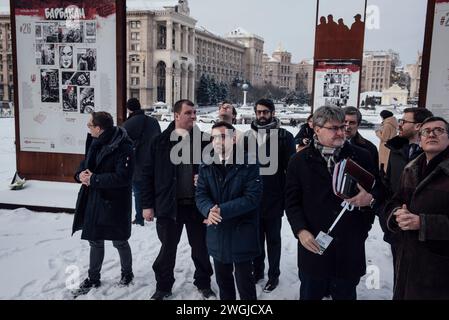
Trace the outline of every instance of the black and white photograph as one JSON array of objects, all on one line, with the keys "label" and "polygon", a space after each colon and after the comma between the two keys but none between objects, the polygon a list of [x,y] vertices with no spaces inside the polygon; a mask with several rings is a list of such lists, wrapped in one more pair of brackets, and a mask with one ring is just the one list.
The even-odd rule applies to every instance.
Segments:
[{"label": "black and white photograph", "polygon": [[42,28],[42,35],[45,42],[50,43],[57,43],[58,41],[58,23],[56,22],[50,22],[48,23],[43,23],[41,24]]},{"label": "black and white photograph", "polygon": [[343,77],[343,85],[345,85],[349,86],[350,84],[351,79],[351,75],[349,74],[344,74]]},{"label": "black and white photograph", "polygon": [[60,101],[59,96],[59,77],[57,69],[41,69],[41,102],[46,102],[57,103]]},{"label": "black and white photograph", "polygon": [[35,27],[35,36],[36,40],[38,40],[42,39],[42,25],[38,24],[36,24]]},{"label": "black and white photograph", "polygon": [[62,72],[61,78],[62,80],[62,85],[69,85],[86,86],[90,86],[90,73],[88,72]]},{"label": "black and white photograph", "polygon": [[83,41],[84,26],[83,22],[74,23],[72,22],[68,23],[66,22],[62,22],[59,24],[58,31],[58,42],[63,43],[82,43]]},{"label": "black and white photograph", "polygon": [[61,69],[72,69],[73,67],[73,46],[69,45],[63,45],[59,46],[59,65]]},{"label": "black and white photograph", "polygon": [[95,98],[94,92],[94,88],[90,87],[83,87],[85,88],[80,88],[80,93],[79,97],[80,103],[80,113],[91,113],[95,111],[95,101],[94,96]]},{"label": "black and white photograph", "polygon": [[331,83],[340,84],[341,84],[342,76],[343,75],[339,73],[335,73],[331,75]]},{"label": "black and white photograph", "polygon": [[90,43],[95,43],[96,41],[96,22],[94,21],[88,21],[90,22],[85,22],[85,42]]},{"label": "black and white photograph", "polygon": [[62,91],[63,101],[63,111],[66,112],[76,112],[78,111],[77,100],[77,87],[75,86],[70,85],[68,86],[63,87]]},{"label": "black and white photograph", "polygon": [[36,45],[36,64],[39,65],[54,65],[55,63],[55,44],[39,43],[37,44]]},{"label": "black and white photograph", "polygon": [[84,70],[92,71],[96,71],[97,65],[97,58],[96,49],[88,48],[84,48],[82,49],[78,49],[77,54],[77,65],[78,65],[77,69],[81,71],[86,71]]}]

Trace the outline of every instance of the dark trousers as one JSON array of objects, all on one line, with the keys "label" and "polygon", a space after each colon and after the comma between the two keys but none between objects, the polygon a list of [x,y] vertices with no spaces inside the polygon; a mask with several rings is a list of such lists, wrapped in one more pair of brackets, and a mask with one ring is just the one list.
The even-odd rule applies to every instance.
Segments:
[{"label": "dark trousers", "polygon": [[[104,258],[104,240],[97,240],[95,241],[89,241],[90,247],[90,255],[88,275],[91,280],[95,281],[101,278],[100,272]],[[112,241],[113,245],[118,251],[120,258],[121,267],[121,271],[122,275],[126,275],[132,273],[132,256],[131,249],[127,240],[123,241]]]},{"label": "dark trousers", "polygon": [[281,232],[282,216],[270,219],[260,219],[260,228],[259,232],[261,249],[261,255],[256,258],[253,262],[254,268],[254,274],[256,278],[263,278],[265,266],[265,239],[266,241],[266,247],[268,258],[269,269],[268,270],[268,279],[275,279],[279,277],[280,273],[281,242]]},{"label": "dark trousers", "polygon": [[133,181],[132,184],[132,188],[134,196],[135,204],[135,213],[136,211],[135,220],[138,222],[142,222],[144,221],[143,216],[143,212],[141,204],[141,196],[142,186],[144,182],[145,181]]},{"label": "dark trousers", "polygon": [[236,293],[234,281],[234,268],[235,270],[235,281],[241,300],[257,300],[256,288],[252,271],[252,263],[251,261],[239,263],[224,264],[214,259],[214,263],[217,283],[219,287],[220,300],[236,300]]},{"label": "dark trousers", "polygon": [[198,289],[210,288],[210,278],[213,272],[208,253],[206,243],[206,226],[201,221],[185,222],[175,221],[168,218],[157,218],[156,226],[158,237],[161,243],[161,248],[157,257],[153,265],[153,269],[155,273],[157,285],[157,290],[170,292],[175,281],[174,274],[174,270],[176,259],[177,246],[181,236],[184,224],[186,227],[188,240],[191,248],[191,257],[195,265],[194,284]]},{"label": "dark trousers", "polygon": [[321,278],[314,277],[303,273],[301,273],[300,296],[300,300],[322,300],[329,291],[333,300],[357,300],[356,288],[360,280],[359,277],[352,279]]},{"label": "dark trousers", "polygon": [[391,249],[393,261],[393,283],[394,287],[396,283],[396,270],[397,252],[397,245],[395,244],[391,244]]}]

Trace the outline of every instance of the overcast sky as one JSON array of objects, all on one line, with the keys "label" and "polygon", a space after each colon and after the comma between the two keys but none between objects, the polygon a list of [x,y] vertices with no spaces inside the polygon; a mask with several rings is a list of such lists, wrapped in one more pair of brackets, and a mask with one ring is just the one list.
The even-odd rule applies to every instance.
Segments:
[{"label": "overcast sky", "polygon": [[[264,38],[265,42],[264,51],[271,54],[281,42],[283,48],[292,53],[294,62],[313,57],[314,36],[316,12],[316,0],[189,0],[191,16],[197,20],[197,26],[202,26],[220,35],[224,35],[237,27],[241,27]],[[366,30],[365,50],[384,50],[391,49],[399,51],[403,64],[414,63],[417,57],[417,52],[422,50],[423,42],[427,0],[368,0],[368,6],[373,5],[379,8],[379,29]],[[320,15],[334,14],[335,21],[342,17],[347,25],[352,24],[354,15],[363,11],[363,0],[320,0]],[[0,0],[0,12],[8,11],[9,0]]]}]

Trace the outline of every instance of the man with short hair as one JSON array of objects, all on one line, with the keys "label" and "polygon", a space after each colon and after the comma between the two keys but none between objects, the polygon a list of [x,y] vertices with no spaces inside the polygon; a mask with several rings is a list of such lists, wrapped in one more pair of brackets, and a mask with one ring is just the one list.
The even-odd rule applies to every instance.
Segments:
[{"label": "man with short hair", "polygon": [[[203,147],[210,141],[196,147],[193,135],[197,133],[200,137],[204,134],[193,124],[196,119],[196,110],[193,102],[186,100],[178,100],[174,106],[174,120],[165,131],[155,137],[151,145],[150,152],[143,169],[143,181],[142,199],[143,217],[148,221],[152,221],[156,217],[156,229],[161,244],[161,248],[153,266],[156,278],[156,290],[150,299],[157,300],[163,300],[169,297],[175,280],[174,273],[177,247],[185,224],[188,238],[192,251],[192,259],[195,265],[194,284],[205,299],[216,295],[210,288],[210,278],[213,273],[206,245],[206,227],[203,223],[203,218],[195,205],[195,187],[194,182],[197,176],[199,162],[194,164],[195,152],[201,152]],[[184,146],[179,152],[172,152],[173,147]],[[181,160],[179,164],[174,165],[177,160]],[[181,159],[172,159],[178,155]]]},{"label": "man with short hair", "polygon": [[236,132],[234,127],[227,122],[222,121],[212,125],[212,140],[215,159],[214,163],[203,163],[200,168],[196,196],[197,207],[207,220],[207,244],[209,253],[214,259],[215,272],[221,300],[236,300],[235,280],[241,300],[257,300],[255,283],[252,271],[252,259],[260,254],[260,246],[258,236],[258,209],[262,188],[258,165],[254,163],[248,163],[248,159],[243,158],[240,164],[236,150]]},{"label": "man with short hair", "polygon": [[[420,139],[419,134],[422,122],[427,118],[433,116],[432,112],[427,109],[415,107],[405,109],[401,119],[398,121],[399,125],[399,135],[389,140],[385,145],[390,151],[390,153],[384,181],[388,200],[399,190],[399,185],[404,168],[408,163],[418,157],[423,152],[419,144]],[[386,216],[382,214],[379,221],[384,233],[384,241],[388,242],[391,246],[393,261],[393,265],[396,265],[397,254],[396,253],[395,236],[386,226]],[[397,276],[394,268],[394,278]]]},{"label": "man with short hair", "polygon": [[220,121],[224,121],[231,124],[236,124],[236,119],[237,113],[235,108],[230,102],[225,100],[226,101],[221,102],[219,106],[219,111],[218,116],[220,120]]},{"label": "man with short hair", "polygon": [[353,211],[345,214],[332,231],[330,235],[333,239],[328,248],[321,254],[320,247],[315,239],[320,232],[327,232],[342,209],[342,200],[334,194],[332,184],[332,177],[335,165],[341,160],[349,158],[376,176],[377,169],[367,151],[345,141],[345,118],[344,111],[338,107],[325,106],[315,111],[313,118],[315,136],[312,144],[302,150],[292,157],[288,167],[286,187],[286,214],[295,237],[299,239],[298,246],[298,264],[301,282],[300,289],[300,300],[321,300],[330,291],[333,300],[356,300],[356,288],[361,276],[366,273],[365,244],[372,219],[372,212],[359,210],[360,207],[375,207],[379,199],[379,192],[377,182],[372,190],[365,190],[358,185],[360,191],[355,197],[345,200],[355,207]]},{"label": "man with short hair", "polygon": [[133,177],[133,184],[132,184],[135,201],[135,218],[132,223],[144,226],[144,219],[142,213],[141,198],[142,186],[145,182],[143,179],[142,171],[146,155],[150,148],[151,142],[155,136],[161,133],[160,125],[156,119],[145,115],[144,111],[141,108],[140,101],[136,98],[131,98],[127,101],[126,105],[129,115],[128,119],[123,124],[123,128],[125,128],[129,136],[133,141],[134,152],[135,156],[135,167]]},{"label": "man with short hair", "polygon": [[366,139],[360,134],[358,130],[362,120],[362,115],[360,111],[354,107],[350,106],[344,108],[345,116],[345,135],[346,139],[350,143],[366,150],[370,153],[372,159],[376,166],[378,166],[379,158],[377,147],[372,143]]},{"label": "man with short hair", "polygon": [[405,167],[397,192],[387,205],[385,210],[389,217],[388,222],[388,228],[397,234],[397,260],[395,265],[396,275],[393,299],[398,300],[424,300],[449,299],[449,185],[449,124],[445,119],[438,117],[430,117],[423,121],[420,127],[420,144],[424,152]]},{"label": "man with short hair", "polygon": [[82,184],[81,189],[78,196],[73,224],[73,233],[82,229],[81,238],[90,242],[90,252],[88,276],[81,284],[79,289],[74,292],[75,296],[86,294],[93,288],[101,286],[100,273],[104,257],[104,240],[112,240],[114,247],[118,250],[121,266],[121,278],[119,285],[128,286],[134,278],[132,270],[132,255],[128,240],[131,234],[131,184],[134,164],[132,143],[124,129],[113,125],[112,116],[106,112],[93,112],[87,125],[92,139],[86,145],[86,155],[75,175],[75,180]]},{"label": "man with short hair", "polygon": [[[264,287],[264,292],[271,292],[276,288],[279,282],[281,249],[281,230],[282,218],[284,210],[284,195],[286,175],[288,163],[291,157],[296,152],[293,135],[281,127],[279,119],[275,117],[275,107],[273,102],[268,99],[262,99],[256,102],[254,109],[256,118],[251,125],[251,129],[246,134],[249,153],[251,153],[251,146],[255,146],[256,157],[259,161],[262,170],[272,167],[274,171],[271,173],[261,173],[263,185],[263,194],[260,206],[260,244],[262,248],[261,255],[253,260],[254,268],[254,274],[256,282],[264,278],[265,260],[265,254],[264,245],[266,239],[268,262],[269,266],[268,273],[268,280]],[[268,159],[270,163],[263,163],[262,159]]]}]

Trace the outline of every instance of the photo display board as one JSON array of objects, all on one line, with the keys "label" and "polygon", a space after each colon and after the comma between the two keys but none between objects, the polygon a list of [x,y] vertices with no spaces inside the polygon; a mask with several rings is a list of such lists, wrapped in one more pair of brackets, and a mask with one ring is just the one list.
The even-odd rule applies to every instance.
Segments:
[{"label": "photo display board", "polygon": [[14,10],[15,20],[17,75],[17,89],[20,135],[20,151],[74,154],[84,154],[89,114],[95,111],[106,111],[112,114],[113,119],[117,119],[117,69],[112,66],[117,66],[116,43],[116,0],[67,1],[47,0],[23,0],[16,1]]},{"label": "photo display board", "polygon": [[427,96],[426,107],[436,115],[440,116],[449,121],[449,54],[448,50],[449,36],[449,0],[436,0],[435,7],[431,51],[428,82],[427,87]]},{"label": "photo display board", "polygon": [[315,68],[314,105],[318,108],[322,106],[337,106],[341,107],[350,106],[358,107],[358,92],[360,76],[360,62],[356,61],[316,61]]}]

